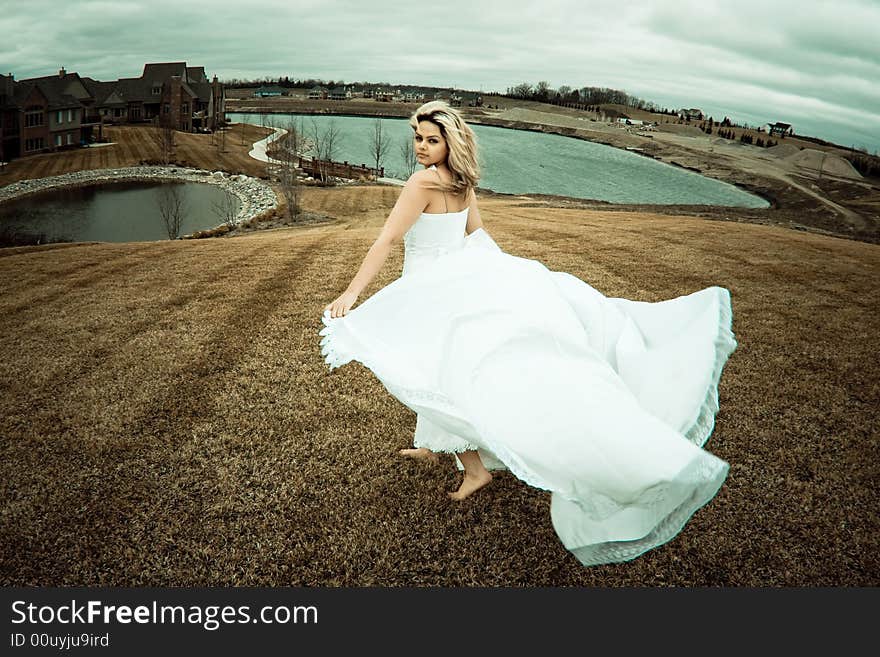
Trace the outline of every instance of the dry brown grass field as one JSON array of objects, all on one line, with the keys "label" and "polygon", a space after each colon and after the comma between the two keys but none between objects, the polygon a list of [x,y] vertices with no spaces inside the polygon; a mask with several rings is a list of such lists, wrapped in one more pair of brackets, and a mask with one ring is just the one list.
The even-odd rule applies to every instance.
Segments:
[{"label": "dry brown grass field", "polygon": [[[631,586],[637,585],[834,586],[880,584],[878,409],[880,401],[876,342],[880,327],[877,298],[879,246],[768,226],[668,215],[537,206],[514,197],[482,197],[483,222],[504,250],[579,276],[607,295],[655,302],[716,284],[731,289],[738,349],[727,365],[720,386],[721,411],[707,449],[731,463],[730,475],[718,495],[670,542],[630,563],[584,568],[560,544],[551,526],[548,495],[504,473],[463,504],[446,499],[459,475],[448,457],[439,466],[401,460],[396,451],[410,444],[416,417],[388,394],[367,369],[355,363],[329,374],[317,350],[321,309],[347,284],[396,197],[397,188],[375,186],[306,190],[305,208],[337,218],[329,224],[208,240],[118,244],[73,244],[0,250],[0,337],[0,442],[3,501],[0,519],[0,580],[8,585]],[[366,295],[397,277],[403,253],[396,254]]]},{"label": "dry brown grass field", "polygon": [[[0,171],[0,186],[21,180],[42,178],[82,170],[136,166],[143,163],[158,164],[160,157],[160,148],[155,139],[155,128],[145,125],[105,126],[104,133],[111,143],[94,147],[74,149],[15,159]],[[175,132],[176,146],[173,161],[181,165],[203,169],[243,173],[256,177],[265,176],[265,164],[247,156],[251,144],[271,133],[271,129],[241,124],[226,129],[226,145],[222,148],[219,132],[213,135]]]}]

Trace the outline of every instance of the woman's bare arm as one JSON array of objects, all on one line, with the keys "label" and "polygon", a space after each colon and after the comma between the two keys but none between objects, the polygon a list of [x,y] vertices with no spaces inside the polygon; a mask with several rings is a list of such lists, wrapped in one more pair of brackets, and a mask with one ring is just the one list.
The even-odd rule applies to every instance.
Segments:
[{"label": "woman's bare arm", "polygon": [[466,232],[468,235],[483,227],[481,218],[477,203],[475,191],[473,188],[470,192],[469,212],[468,213],[466,228]]},{"label": "woman's bare arm", "polygon": [[428,178],[427,171],[419,171],[412,175],[403,188],[378,237],[368,251],[358,271],[343,294],[324,308],[333,317],[340,317],[347,314],[359,296],[381,269],[392,249],[415,222],[428,204],[429,198],[425,183]]}]

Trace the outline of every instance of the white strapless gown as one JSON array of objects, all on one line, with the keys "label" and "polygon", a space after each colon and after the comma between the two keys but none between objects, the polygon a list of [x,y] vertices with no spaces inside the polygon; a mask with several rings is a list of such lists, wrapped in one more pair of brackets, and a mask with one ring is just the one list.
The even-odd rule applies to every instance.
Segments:
[{"label": "white strapless gown", "polygon": [[442,453],[478,449],[487,467],[504,467],[527,484],[551,491],[551,518],[562,543],[585,565],[627,561],[672,539],[695,512],[715,495],[727,475],[728,464],[701,448],[713,430],[718,404],[717,387],[724,363],[735,348],[729,291],[717,286],[667,301],[650,303],[607,297],[574,276],[549,270],[539,262],[503,253],[482,228],[465,237],[466,210],[458,213],[422,214],[405,236],[404,275],[340,319],[323,318],[321,349],[331,369],[357,359],[372,371],[394,396],[418,414],[414,444]]}]

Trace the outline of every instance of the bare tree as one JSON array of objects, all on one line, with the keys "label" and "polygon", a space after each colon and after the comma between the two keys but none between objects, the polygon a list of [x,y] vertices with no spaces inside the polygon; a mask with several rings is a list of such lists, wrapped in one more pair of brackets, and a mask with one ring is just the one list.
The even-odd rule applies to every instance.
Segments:
[{"label": "bare tree", "polygon": [[166,165],[170,163],[174,157],[174,151],[176,143],[174,128],[172,124],[171,114],[163,114],[159,117],[153,132],[153,139],[159,149],[159,158],[162,163]]},{"label": "bare tree", "polygon": [[379,170],[381,168],[383,159],[386,156],[391,144],[390,138],[384,130],[382,119],[375,119],[373,123],[373,128],[372,137],[370,145],[370,152],[373,157],[376,169]]},{"label": "bare tree", "polygon": [[212,203],[212,208],[214,212],[219,218],[222,224],[232,230],[237,224],[238,204],[236,198],[231,194],[224,190],[220,199]]},{"label": "bare tree", "polygon": [[312,119],[311,127],[309,136],[312,144],[312,150],[319,163],[318,166],[318,174],[320,179],[325,183],[329,178],[330,165],[338,150],[338,145],[341,135],[337,125],[334,120],[330,120],[322,130],[315,119]]},{"label": "bare tree", "polygon": [[403,160],[406,174],[407,177],[411,176],[415,171],[418,162],[412,139],[405,139],[400,145],[400,153]]},{"label": "bare tree", "polygon": [[295,222],[300,213],[299,200],[299,194],[300,188],[298,176],[298,162],[300,153],[303,147],[303,128],[291,117],[286,126],[286,133],[282,139],[278,140],[278,147],[274,152],[273,156],[278,162],[278,181],[287,204],[287,213],[289,218]]},{"label": "bare tree", "polygon": [[158,201],[159,212],[164,226],[169,239],[177,239],[180,235],[183,216],[186,211],[186,206],[183,194],[182,185],[178,183],[167,183],[160,185]]},{"label": "bare tree", "polygon": [[274,115],[262,114],[262,127],[268,127],[272,132],[265,137],[266,171],[267,176],[271,181],[273,170],[273,157],[270,153],[270,151],[273,147],[275,134],[276,123]]},{"label": "bare tree", "polygon": [[522,83],[509,90],[510,94],[515,97],[526,99],[531,97],[533,93],[533,89],[531,84],[527,83]]},{"label": "bare tree", "polygon": [[534,90],[534,95],[537,100],[546,101],[552,93],[552,89],[547,81],[539,81],[536,86]]}]

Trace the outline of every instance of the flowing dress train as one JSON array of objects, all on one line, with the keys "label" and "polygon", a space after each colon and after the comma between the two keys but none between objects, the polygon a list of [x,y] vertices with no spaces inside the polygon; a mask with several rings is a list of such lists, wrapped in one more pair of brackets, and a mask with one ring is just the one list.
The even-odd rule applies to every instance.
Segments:
[{"label": "flowing dress train", "polygon": [[735,348],[729,291],[715,286],[656,304],[608,297],[572,275],[551,271],[539,262],[504,253],[482,228],[466,236],[467,208],[460,213],[422,214],[405,236],[404,274],[342,318],[323,317],[321,350],[331,369],[356,359],[372,371],[392,395],[418,414],[414,445],[448,453],[477,449],[488,468],[505,468],[525,483],[551,492],[551,519],[562,544],[585,565],[627,561],[672,539],[698,509],[714,497],[728,473],[728,464],[701,448],[712,432],[718,405],[717,387],[724,363]]}]

